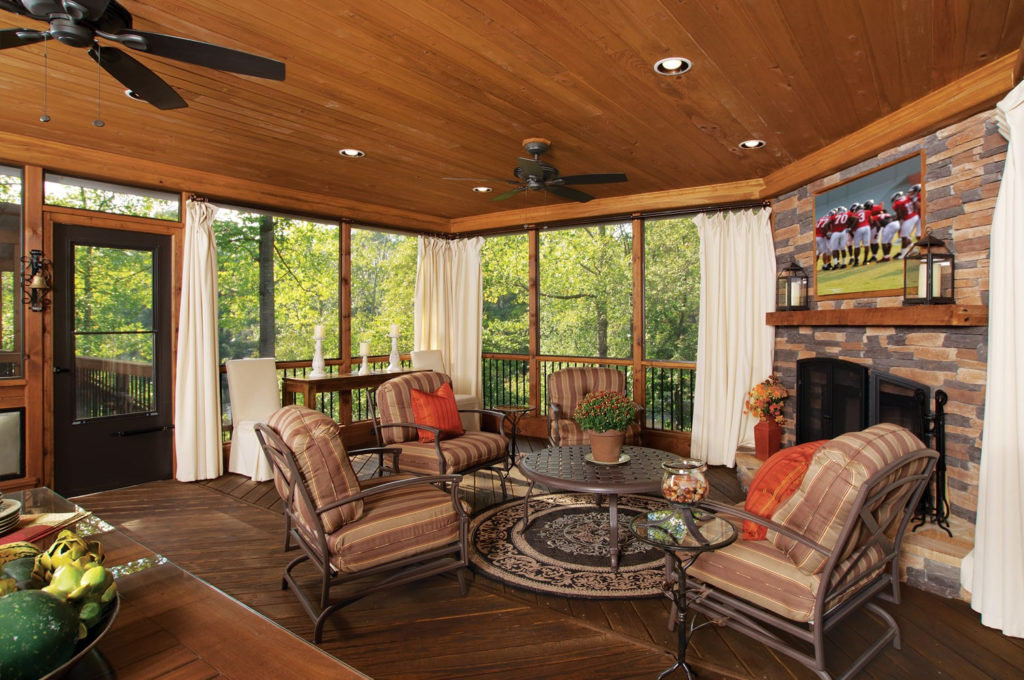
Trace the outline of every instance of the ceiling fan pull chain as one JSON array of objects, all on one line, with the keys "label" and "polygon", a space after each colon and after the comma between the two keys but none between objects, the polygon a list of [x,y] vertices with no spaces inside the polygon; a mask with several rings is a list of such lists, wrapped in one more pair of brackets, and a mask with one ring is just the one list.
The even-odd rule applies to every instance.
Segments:
[{"label": "ceiling fan pull chain", "polygon": [[47,96],[48,74],[48,60],[47,39],[49,36],[43,38],[43,60],[44,64],[43,103],[43,112],[39,119],[43,123],[48,123],[51,119],[47,111]]},{"label": "ceiling fan pull chain", "polygon": [[101,99],[101,75],[102,71],[101,66],[101,51],[102,47],[97,42],[95,45],[97,53],[97,111],[96,118],[93,122],[93,125],[97,127],[103,127],[105,124],[101,117],[100,109]]}]

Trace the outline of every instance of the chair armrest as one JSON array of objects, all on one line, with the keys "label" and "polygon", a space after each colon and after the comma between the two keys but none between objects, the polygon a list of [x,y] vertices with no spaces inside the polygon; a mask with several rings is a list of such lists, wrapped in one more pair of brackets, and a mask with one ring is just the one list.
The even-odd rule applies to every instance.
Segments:
[{"label": "chair armrest", "polygon": [[400,422],[396,422],[394,423],[380,424],[376,427],[382,428],[395,427],[400,427],[427,430],[434,433],[435,437],[442,432],[440,429],[430,426],[421,424]]},{"label": "chair armrest", "polygon": [[832,551],[798,533],[787,527],[738,507],[712,500],[704,500],[699,503],[698,508],[709,510],[717,514],[729,515],[764,526],[825,555],[831,555]]},{"label": "chair armrest", "polygon": [[315,512],[319,515],[341,506],[379,494],[409,486],[420,484],[436,485],[442,483],[450,484],[453,502],[459,512],[463,514],[464,510],[458,502],[457,493],[457,488],[462,478],[461,474],[450,474],[446,475],[416,476],[383,483],[361,491],[350,496],[317,508]]},{"label": "chair armrest", "polygon": [[359,449],[347,450],[347,455],[351,456],[374,453],[383,454],[391,454],[397,456],[402,453],[402,449],[393,447],[368,447]]}]

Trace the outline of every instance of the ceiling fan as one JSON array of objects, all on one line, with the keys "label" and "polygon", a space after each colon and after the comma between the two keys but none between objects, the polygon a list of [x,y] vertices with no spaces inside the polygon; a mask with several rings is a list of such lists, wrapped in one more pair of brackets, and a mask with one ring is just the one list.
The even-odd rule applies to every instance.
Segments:
[{"label": "ceiling fan", "polygon": [[614,183],[627,181],[627,176],[623,173],[594,173],[564,176],[560,176],[557,168],[539,159],[541,155],[550,149],[551,141],[540,138],[528,138],[523,143],[525,151],[533,158],[519,158],[512,174],[518,179],[470,178],[443,178],[451,180],[494,181],[518,185],[516,188],[496,196],[493,201],[505,200],[523,191],[546,191],[560,197],[580,202],[592,201],[593,196],[567,185]]},{"label": "ceiling fan", "polygon": [[132,29],[132,15],[115,0],[0,0],[0,9],[49,23],[48,31],[19,28],[0,30],[0,49],[14,48],[53,38],[72,47],[87,48],[91,58],[128,89],[129,96],[145,101],[162,110],[186,107],[186,103],[178,93],[155,73],[125,52],[114,47],[100,45],[96,38],[103,38],[135,50],[215,69],[276,80],[285,80],[285,66],[282,62],[208,43],[172,36]]}]

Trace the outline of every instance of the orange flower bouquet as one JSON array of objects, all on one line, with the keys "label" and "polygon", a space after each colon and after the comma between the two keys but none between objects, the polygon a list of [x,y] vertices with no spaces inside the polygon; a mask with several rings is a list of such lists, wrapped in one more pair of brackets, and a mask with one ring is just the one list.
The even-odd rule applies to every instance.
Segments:
[{"label": "orange flower bouquet", "polygon": [[788,396],[788,392],[780,382],[777,376],[773,374],[764,381],[754,386],[748,394],[745,404],[744,413],[752,415],[762,422],[773,420],[780,425],[785,424],[785,418],[782,414],[784,401]]}]

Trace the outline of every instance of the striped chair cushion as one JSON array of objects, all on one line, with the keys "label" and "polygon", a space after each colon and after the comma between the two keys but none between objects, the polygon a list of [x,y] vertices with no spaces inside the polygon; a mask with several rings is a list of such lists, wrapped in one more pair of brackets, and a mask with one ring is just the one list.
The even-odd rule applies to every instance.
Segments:
[{"label": "striped chair cushion", "polygon": [[[446,465],[445,473],[459,473],[485,463],[503,461],[508,443],[508,439],[500,434],[480,431],[470,431],[455,439],[442,440],[439,445]],[[403,442],[398,446],[403,450],[399,458],[399,466],[402,471],[420,474],[438,474],[442,472],[434,443],[422,443],[417,441]]]},{"label": "striped chair cushion", "polygon": [[[701,554],[687,572],[688,577],[723,590],[793,621],[806,622],[819,618],[814,610],[820,583],[820,574],[809,574],[796,566],[785,552],[762,540],[740,540],[725,548]],[[851,575],[851,582],[872,578],[880,572],[878,568],[869,573],[856,573],[865,570],[865,565],[874,564],[883,556],[881,550],[873,546]],[[829,609],[856,593],[856,587],[824,605]],[[844,563],[833,573],[842,574],[848,565]]]},{"label": "striped chair cushion", "polygon": [[[280,409],[270,416],[267,423],[291,449],[303,484],[317,508],[347,497],[360,490],[359,482],[343,445],[337,423],[324,413],[301,406],[291,405]],[[363,501],[357,501],[323,513],[322,518],[325,533],[335,532],[346,523],[359,519],[363,511]]]},{"label": "striped chair cushion", "polygon": [[587,394],[598,391],[612,391],[626,393],[626,377],[623,372],[613,368],[595,367],[574,367],[560,370],[549,375],[547,380],[549,401],[559,407],[566,418],[571,418],[580,400]]},{"label": "striped chair cushion", "polygon": [[[415,423],[410,389],[416,389],[428,393],[433,393],[444,383],[449,382],[448,377],[443,374],[430,371],[425,371],[398,376],[382,384],[376,391],[377,410],[382,424],[397,423]],[[414,428],[401,428],[390,427],[380,429],[384,445],[416,440],[419,432]]]},{"label": "striped chair cushion", "polygon": [[[364,500],[362,520],[344,526],[327,537],[328,547],[331,553],[331,564],[341,572],[351,573],[422,553],[457,542],[459,538],[459,520],[449,494],[431,485],[424,484],[381,493]],[[392,480],[387,478],[374,484]]]},{"label": "striped chair cushion", "polygon": [[[905,428],[893,424],[883,423],[859,432],[847,433],[826,443],[816,452],[797,492],[778,507],[772,515],[772,520],[789,528],[830,550],[834,548],[845,519],[861,486],[871,475],[903,455],[925,447],[923,443]],[[776,532],[768,531],[766,539],[790,557],[795,565],[806,574],[816,574],[824,568],[827,556]]]}]

